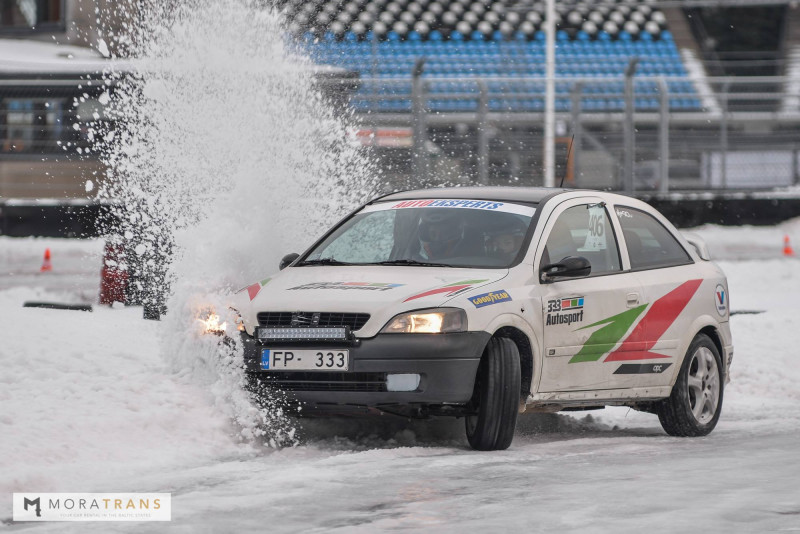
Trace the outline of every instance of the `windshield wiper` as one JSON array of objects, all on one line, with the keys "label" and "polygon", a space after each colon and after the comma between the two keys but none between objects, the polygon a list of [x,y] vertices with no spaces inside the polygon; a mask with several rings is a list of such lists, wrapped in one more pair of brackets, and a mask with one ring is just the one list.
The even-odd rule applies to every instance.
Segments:
[{"label": "windshield wiper", "polygon": [[352,263],[344,262],[330,258],[319,258],[321,259],[306,260],[301,262],[297,264],[297,266],[312,265],[330,265],[334,266],[341,265],[353,265]]},{"label": "windshield wiper", "polygon": [[436,267],[451,267],[451,265],[439,263],[428,262],[420,261],[412,259],[397,259],[393,260],[389,260],[367,264],[370,265],[404,265],[413,266]]}]

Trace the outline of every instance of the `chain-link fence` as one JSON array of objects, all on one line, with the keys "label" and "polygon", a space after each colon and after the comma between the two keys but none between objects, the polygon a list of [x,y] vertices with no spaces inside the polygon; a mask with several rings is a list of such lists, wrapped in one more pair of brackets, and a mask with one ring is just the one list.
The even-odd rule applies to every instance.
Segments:
[{"label": "chain-link fence", "polygon": [[[556,181],[568,186],[633,191],[764,189],[800,184],[800,97],[783,91],[789,80],[780,77],[708,78],[689,84],[685,78],[639,78],[623,79],[560,78],[557,83],[556,116]],[[389,175],[395,177],[397,187],[451,183],[543,185],[543,111],[541,105],[544,80],[520,77],[472,78],[421,78],[414,80],[363,79],[361,90],[352,98],[355,109],[371,109],[361,115],[363,127],[361,144],[379,147]]]},{"label": "chain-link fence", "polygon": [[[704,78],[702,83],[681,78],[634,77],[627,84],[624,78],[559,78],[556,87],[556,182],[575,187],[641,191],[756,189],[791,186],[800,183],[800,96],[785,89],[791,80],[775,77]],[[376,155],[393,187],[403,188],[450,183],[543,185],[543,79],[530,77],[470,78],[423,78],[412,79],[362,78],[359,91],[353,93],[354,78],[321,79],[321,89],[338,107],[348,100],[363,128],[355,137],[364,147],[377,147]],[[103,114],[98,97],[101,85],[59,80],[42,82],[0,80],[0,197],[82,196],[85,177],[101,177],[103,168],[91,151],[86,121]]]}]

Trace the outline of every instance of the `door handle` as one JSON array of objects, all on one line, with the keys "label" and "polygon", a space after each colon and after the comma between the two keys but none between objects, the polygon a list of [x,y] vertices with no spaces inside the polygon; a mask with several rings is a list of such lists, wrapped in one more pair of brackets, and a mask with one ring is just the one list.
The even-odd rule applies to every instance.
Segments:
[{"label": "door handle", "polygon": [[632,292],[634,293],[628,293],[627,296],[627,305],[628,307],[632,307],[638,305],[640,297],[638,293]]}]

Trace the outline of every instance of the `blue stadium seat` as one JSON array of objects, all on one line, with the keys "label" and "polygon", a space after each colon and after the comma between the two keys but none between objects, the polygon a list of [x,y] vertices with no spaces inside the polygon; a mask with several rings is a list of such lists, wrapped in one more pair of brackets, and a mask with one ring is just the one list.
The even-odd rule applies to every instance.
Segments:
[{"label": "blue stadium seat", "polygon": [[[416,58],[425,57],[427,61],[423,75],[427,78],[454,78],[430,82],[429,91],[436,97],[430,99],[429,106],[436,111],[473,110],[477,108],[478,85],[467,80],[477,78],[527,77],[525,81],[495,80],[488,82],[491,109],[509,111],[534,111],[543,109],[545,64],[544,35],[539,24],[526,27],[504,27],[496,21],[492,26],[467,24],[468,37],[451,27],[404,25],[388,25],[379,30],[371,27],[339,26],[336,31],[306,32],[299,39],[299,44],[306,48],[314,61],[333,65],[359,72],[364,80],[350,102],[358,111],[408,112],[411,108],[411,74]],[[587,111],[607,111],[624,109],[622,75],[631,57],[640,57],[636,85],[636,108],[642,110],[658,110],[660,93],[654,77],[669,76],[670,107],[677,110],[699,110],[702,106],[669,30],[664,29],[659,33],[652,29],[626,31],[620,26],[590,28],[590,33],[579,27],[570,30],[558,29],[556,74],[562,78],[597,79],[598,83],[584,84],[581,108]],[[557,83],[557,110],[568,111],[571,105],[572,80]],[[379,94],[386,99],[366,98]]]}]

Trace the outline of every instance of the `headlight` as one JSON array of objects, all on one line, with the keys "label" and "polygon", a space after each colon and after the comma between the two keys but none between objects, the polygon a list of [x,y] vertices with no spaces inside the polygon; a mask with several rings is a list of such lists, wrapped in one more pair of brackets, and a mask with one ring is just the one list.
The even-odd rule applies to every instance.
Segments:
[{"label": "headlight", "polygon": [[[201,311],[197,319],[202,325],[204,334],[224,335],[227,327],[227,321],[222,321],[219,315],[211,308]],[[241,331],[245,330],[244,324],[241,316],[239,312],[233,308],[229,308],[233,317],[237,330]]]},{"label": "headlight", "polygon": [[216,313],[208,312],[203,314],[198,319],[203,325],[203,333],[208,334],[223,335],[228,324],[225,322],[220,323],[220,318]]},{"label": "headlight", "polygon": [[465,310],[454,308],[438,308],[404,313],[396,316],[382,329],[381,333],[439,333],[462,332],[467,330],[467,319]]}]

